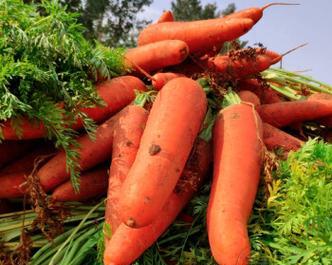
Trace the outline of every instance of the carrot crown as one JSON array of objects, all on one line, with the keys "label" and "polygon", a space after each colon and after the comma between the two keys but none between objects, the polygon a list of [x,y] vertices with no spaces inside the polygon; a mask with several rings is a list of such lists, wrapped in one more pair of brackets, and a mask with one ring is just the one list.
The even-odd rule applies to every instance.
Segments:
[{"label": "carrot crown", "polygon": [[241,102],[241,100],[239,96],[235,92],[231,91],[229,91],[224,97],[222,104],[223,109],[224,108],[228,106],[236,104],[240,104]]}]

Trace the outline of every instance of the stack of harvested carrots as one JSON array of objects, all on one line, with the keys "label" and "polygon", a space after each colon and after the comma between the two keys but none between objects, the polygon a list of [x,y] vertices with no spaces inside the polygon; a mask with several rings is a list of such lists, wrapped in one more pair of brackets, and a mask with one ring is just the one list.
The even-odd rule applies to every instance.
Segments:
[{"label": "stack of harvested carrots", "polygon": [[[226,54],[217,55],[224,42],[235,40],[247,32],[261,19],[266,8],[276,4],[270,4],[261,8],[252,8],[240,11],[225,17],[201,21],[185,22],[174,21],[172,14],[168,11],[163,14],[157,23],[150,25],[139,34],[138,47],[128,50],[125,55],[126,66],[133,74],[101,81],[95,87],[105,103],[104,107],[87,108],[82,110],[99,125],[94,139],[83,133],[78,140],[79,146],[74,148],[78,151],[79,157],[77,166],[81,172],[79,193],[74,191],[67,168],[65,151],[56,151],[53,146],[37,139],[45,137],[45,127],[41,124],[35,125],[26,120],[22,123],[22,134],[18,136],[8,120],[1,125],[5,142],[0,145],[0,199],[10,199],[24,196],[28,191],[25,178],[33,171],[44,191],[50,194],[54,201],[83,201],[107,194],[105,222],[112,233],[105,236],[104,264],[109,265],[132,264],[169,227],[203,182],[213,160],[213,179],[207,215],[207,228],[211,250],[216,263],[227,265],[248,264],[250,255],[250,245],[248,237],[247,226],[257,192],[265,151],[281,148],[286,152],[298,149],[303,141],[281,129],[292,127],[306,121],[314,121],[328,128],[332,127],[332,93],[316,93],[297,101],[289,101],[264,82],[259,74],[281,60],[284,56],[261,47],[232,50]],[[206,125],[207,110],[211,110],[211,94],[207,96],[205,88],[196,81],[197,76],[204,78],[210,84],[216,116]],[[203,137],[202,132],[213,126],[212,137]],[[227,92],[222,88],[231,83],[236,94]],[[82,127],[82,122],[78,120],[72,126],[76,131]],[[148,95],[150,102],[136,100],[142,95]],[[42,155],[44,159],[36,168],[35,160]],[[222,108],[222,99],[228,104]]]}]

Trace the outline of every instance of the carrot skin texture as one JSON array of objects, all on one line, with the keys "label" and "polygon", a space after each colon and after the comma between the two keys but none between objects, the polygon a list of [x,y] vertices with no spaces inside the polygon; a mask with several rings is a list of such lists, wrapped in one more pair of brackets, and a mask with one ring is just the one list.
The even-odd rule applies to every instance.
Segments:
[{"label": "carrot skin texture", "polygon": [[[317,93],[308,97],[308,100],[332,100],[332,96],[331,94],[321,93]],[[321,119],[317,120],[317,122],[329,128],[332,128],[332,115],[330,116],[328,116]]]},{"label": "carrot skin texture", "polygon": [[204,91],[198,83],[189,78],[181,77],[172,80],[166,84],[158,94],[150,112],[137,155],[132,167],[129,172],[127,177],[123,184],[122,191],[123,195],[119,203],[122,210],[122,218],[123,222],[132,227],[141,227],[150,224],[156,217],[174,188],[179,178],[204,118],[207,106],[207,100]]},{"label": "carrot skin texture", "polygon": [[243,103],[230,106],[222,110],[217,117],[213,133],[214,149],[214,164],[213,179],[207,213],[207,226],[210,245],[213,256],[218,264],[236,265],[241,265],[248,264],[248,260],[250,255],[250,246],[247,229],[247,222],[251,212],[259,183],[261,162],[262,162],[263,148],[262,140],[263,134],[261,122],[259,117],[252,106]]},{"label": "carrot skin texture", "polygon": [[21,197],[23,196],[25,192],[24,185],[28,173],[27,173],[23,171],[19,172],[16,172],[8,174],[2,175],[0,177],[0,199],[9,199]]},{"label": "carrot skin texture", "polygon": [[174,21],[174,17],[171,11],[167,10],[168,11],[164,11],[162,15],[159,18],[157,22],[157,23],[172,22]]},{"label": "carrot skin texture", "polygon": [[[169,197],[156,219],[149,225],[141,228],[131,228],[122,223],[113,235],[108,245],[105,249],[104,256],[104,264],[109,265],[113,264],[122,265],[132,264],[145,250],[153,244],[172,223],[176,217],[188,202],[194,193],[199,187],[204,180],[207,174],[211,160],[211,145],[203,140],[198,140],[192,155],[188,161],[182,175],[184,179],[189,180],[182,190],[175,189]],[[191,185],[188,183],[195,183],[195,185]]]},{"label": "carrot skin texture", "polygon": [[70,201],[85,201],[92,198],[106,194],[107,190],[108,183],[108,179],[107,168],[103,167],[104,168],[99,168],[85,172],[80,176],[80,190],[77,194],[75,191],[70,180],[60,185],[53,191],[52,196],[52,200],[61,202]]},{"label": "carrot skin texture", "polygon": [[294,151],[298,150],[302,145],[303,141],[267,123],[263,123],[263,139],[264,143],[268,150],[273,150],[277,148],[281,148],[285,151],[288,152],[293,150]]},{"label": "carrot skin texture", "polygon": [[300,100],[302,101],[284,102],[269,104],[262,105],[257,108],[258,113],[263,121],[272,125],[278,128],[286,126],[292,124],[304,121],[316,120],[324,117],[332,115],[332,101],[328,100]]},{"label": "carrot skin texture", "polygon": [[154,75],[153,76],[152,85],[155,90],[161,90],[164,85],[171,80],[178,77],[184,77],[185,75],[179,73],[165,72],[163,73],[158,73]]},{"label": "carrot skin texture", "polygon": [[187,44],[183,41],[179,40],[164,40],[155,42],[129,49],[127,51],[125,55],[126,63],[126,68],[131,69],[137,71],[136,65],[148,72],[155,71],[165,67],[178,64],[185,60],[189,53],[189,49]]},{"label": "carrot skin texture", "polygon": [[247,18],[251,19],[256,23],[262,18],[263,14],[263,10],[260,8],[255,7],[253,8],[249,8],[235,12],[224,17],[222,18],[226,19],[241,18]]},{"label": "carrot skin texture", "polygon": [[254,22],[250,19],[232,19],[226,20],[219,18],[212,19],[186,22],[166,22],[158,24],[153,24],[144,29],[139,35],[138,40],[138,44],[139,46],[154,42],[168,39],[169,40],[175,40],[173,39],[181,40],[187,43],[190,53],[202,52],[208,50],[210,50],[215,46],[223,42],[233,40],[244,34],[252,28]]},{"label": "carrot skin texture", "polygon": [[[122,195],[121,193],[121,187],[135,159],[148,116],[148,112],[142,107],[134,105],[130,105],[124,109],[115,126],[112,154],[112,159],[109,176],[109,181],[106,206],[105,215],[105,222],[110,225],[113,234],[121,223],[119,201]],[[106,245],[108,240],[105,241]]]},{"label": "carrot skin texture", "polygon": [[240,98],[242,101],[251,103],[256,107],[260,105],[260,100],[257,95],[250,91],[246,90],[243,90],[238,93],[238,94]]}]

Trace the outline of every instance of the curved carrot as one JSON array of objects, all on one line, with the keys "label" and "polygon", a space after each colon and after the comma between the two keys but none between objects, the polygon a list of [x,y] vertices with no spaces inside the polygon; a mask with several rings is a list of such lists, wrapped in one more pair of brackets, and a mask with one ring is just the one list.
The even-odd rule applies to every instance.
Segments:
[{"label": "curved carrot", "polygon": [[246,90],[243,90],[237,93],[242,101],[251,103],[256,107],[260,105],[260,100],[256,94],[250,91]]},{"label": "curved carrot", "polygon": [[263,121],[272,125],[276,127],[281,127],[300,122],[305,121],[310,121],[315,120],[332,115],[332,100],[299,100],[301,101],[284,102],[269,104],[262,105],[257,108],[259,114]]},{"label": "curved carrot", "polygon": [[172,12],[168,10],[166,10],[166,12],[165,10],[159,18],[157,22],[158,23],[170,22],[174,21],[174,17]]},{"label": "curved carrot", "polygon": [[[331,94],[321,93],[317,93],[310,95],[308,98],[308,100],[332,100],[332,96]],[[325,117],[321,119],[317,120],[318,123],[323,125],[329,128],[332,128],[332,114],[331,116]]]},{"label": "curved carrot", "polygon": [[[149,113],[142,107],[134,105],[131,105],[126,107],[119,118],[117,123],[115,124],[112,154],[112,159],[109,176],[109,182],[106,207],[105,216],[105,223],[109,224],[113,234],[121,223],[121,218],[120,216],[121,208],[119,208],[119,201],[122,195],[121,191],[121,187],[135,159],[136,155]],[[107,239],[105,243],[107,244]]]},{"label": "curved carrot", "polygon": [[[145,86],[143,82],[137,78],[132,76],[122,76],[97,84],[96,86],[97,92],[104,101],[106,106],[104,107],[85,108],[81,108],[81,111],[97,122],[103,121],[111,115],[130,103],[135,97],[135,90],[145,91]],[[22,118],[22,136],[20,137],[17,135],[13,127],[11,126],[10,121],[5,121],[1,126],[2,132],[4,136],[4,139],[12,140],[23,139],[31,139],[42,138],[47,135],[46,128],[39,122],[34,123],[26,118]],[[83,127],[82,121],[78,120],[76,124],[72,125],[73,129],[79,129]]]},{"label": "curved carrot", "polygon": [[136,48],[128,49],[125,55],[126,65],[126,69],[131,69],[135,71],[140,71],[141,68],[148,73],[154,71],[161,69],[165,67],[178,64],[182,62],[188,56],[189,52],[188,45],[184,42],[180,40],[164,40],[156,42],[137,47]]},{"label": "curved carrot", "polygon": [[105,249],[104,256],[104,264],[107,265],[116,264],[127,265],[131,264],[149,247],[154,243],[171,224],[179,213],[189,201],[193,194],[199,187],[203,181],[207,173],[211,159],[210,154],[210,145],[203,140],[198,140],[191,156],[186,165],[181,177],[180,182],[183,181],[184,185],[181,189],[175,189],[170,196],[154,221],[150,225],[140,228],[131,228],[122,223],[113,235],[109,243]]},{"label": "curved carrot", "polygon": [[52,199],[55,201],[59,201],[63,202],[68,201],[85,201],[92,198],[99,196],[105,195],[107,191],[108,181],[107,167],[103,167],[84,172],[80,177],[80,188],[79,192],[75,192],[75,191],[70,180],[58,186],[52,193]]},{"label": "curved carrot", "polygon": [[158,73],[152,76],[152,85],[155,90],[159,90],[169,81],[175,78],[179,77],[183,77],[185,76],[184,74],[168,72],[163,72],[165,73]]},{"label": "curved carrot", "polygon": [[207,213],[207,227],[209,240],[212,254],[218,264],[236,265],[241,265],[248,264],[248,260],[250,255],[250,246],[247,229],[247,222],[252,209],[258,187],[260,175],[260,169],[262,161],[263,149],[262,139],[263,133],[260,118],[252,106],[242,103],[227,107],[221,111],[217,117],[213,133],[214,149],[214,164],[213,179]]},{"label": "curved carrot", "polygon": [[254,22],[250,19],[232,19],[226,20],[219,18],[215,19],[204,20],[185,22],[166,22],[158,24],[153,24],[149,26],[140,33],[138,39],[138,44],[139,46],[163,40],[175,40],[173,39],[181,40],[187,43],[190,52],[193,53],[209,50],[223,42],[233,40],[244,34],[252,28]]},{"label": "curved carrot", "polygon": [[136,158],[132,167],[129,172],[127,177],[123,184],[122,191],[123,195],[119,203],[122,210],[122,219],[125,224],[132,227],[141,227],[150,224],[156,217],[174,188],[179,178],[204,118],[207,106],[207,102],[205,94],[203,90],[199,84],[191,79],[183,77],[179,77],[168,82],[158,94],[152,107]]}]

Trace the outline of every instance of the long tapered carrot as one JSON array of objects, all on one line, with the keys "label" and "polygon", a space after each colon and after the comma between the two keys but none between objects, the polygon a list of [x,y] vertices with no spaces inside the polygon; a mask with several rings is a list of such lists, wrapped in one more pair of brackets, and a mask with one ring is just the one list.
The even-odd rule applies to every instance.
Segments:
[{"label": "long tapered carrot", "polygon": [[251,29],[254,23],[251,19],[232,19],[226,20],[219,18],[215,19],[203,20],[187,22],[166,22],[157,24],[153,24],[144,29],[139,35],[138,40],[138,44],[139,46],[163,40],[175,40],[173,39],[181,40],[187,43],[190,52],[193,53],[209,50],[223,42],[233,40],[244,34]]},{"label": "long tapered carrot", "polygon": [[[113,234],[121,222],[119,203],[120,198],[123,194],[121,192],[121,187],[135,159],[136,155],[149,113],[142,107],[135,105],[130,105],[124,109],[115,126],[114,130],[114,134],[112,154],[112,159],[109,176],[109,182],[105,215],[105,223],[109,224]],[[106,239],[105,243],[107,244]]]},{"label": "long tapered carrot", "polygon": [[0,144],[0,168],[21,156],[29,150],[37,142],[31,141],[5,141],[1,143]]},{"label": "long tapered carrot", "polygon": [[122,191],[123,195],[120,200],[120,206],[122,213],[122,219],[125,224],[132,227],[141,227],[147,225],[153,221],[156,217],[174,188],[179,178],[204,118],[207,106],[207,102],[205,94],[201,86],[190,78],[180,77],[169,81],[158,94],[152,107],[136,158],[132,167],[129,172],[127,177],[123,184]]},{"label": "long tapered carrot", "polygon": [[165,10],[159,18],[157,22],[158,23],[170,22],[174,21],[174,17],[172,12],[168,10],[166,10],[166,12]]},{"label": "long tapered carrot", "polygon": [[[102,107],[86,108],[82,108],[81,111],[85,113],[89,117],[97,122],[100,122],[106,119],[111,115],[130,103],[135,97],[135,90],[145,91],[145,87],[143,82],[137,78],[132,76],[122,76],[101,83],[96,85],[96,88],[99,95],[104,101],[106,106]],[[26,139],[33,139],[45,137],[47,134],[46,130],[43,124],[37,122],[37,123],[31,121],[26,118],[23,118],[21,127],[22,131],[22,136],[17,135],[10,121],[6,121],[1,124],[1,127],[4,138],[9,140]],[[79,129],[83,127],[82,121],[78,120],[77,123],[72,126],[75,129]]]},{"label": "long tapered carrot", "polygon": [[273,150],[277,148],[280,148],[288,152],[292,150],[295,151],[299,149],[302,145],[303,143],[304,142],[299,139],[273,126],[267,123],[263,123],[263,139],[264,143],[268,150]]},{"label": "long tapered carrot", "polygon": [[168,72],[164,72],[162,73],[158,73],[153,75],[152,77],[153,77],[152,81],[152,85],[155,90],[159,90],[169,81],[175,78],[179,77],[183,77],[185,76],[184,74]]},{"label": "long tapered carrot", "polygon": [[284,102],[269,104],[262,105],[256,108],[259,114],[263,121],[272,125],[279,128],[292,124],[304,121],[310,121],[322,118],[328,116],[332,115],[332,100],[299,100],[301,101]]},{"label": "long tapered carrot", "polygon": [[52,193],[52,199],[55,201],[62,201],[60,202],[69,201],[85,201],[92,198],[104,195],[106,194],[108,185],[108,174],[106,166],[93,169],[83,173],[80,178],[80,191],[76,193],[70,180],[58,186]]},{"label": "long tapered carrot", "polygon": [[104,252],[104,265],[127,265],[131,264],[149,247],[154,243],[171,224],[179,213],[188,202],[203,181],[207,173],[211,159],[210,145],[205,141],[200,139],[197,142],[188,161],[180,179],[183,183],[179,188],[175,189],[169,197],[162,209],[154,221],[150,225],[140,228],[131,228],[122,223],[112,236],[111,239]]},{"label": "long tapered carrot", "polygon": [[[321,93],[317,93],[310,95],[308,98],[308,100],[332,100],[332,96],[331,94]],[[329,128],[332,128],[332,115],[330,116],[328,116],[321,119],[317,120],[318,123],[323,125]]]},{"label": "long tapered carrot", "polygon": [[180,63],[185,60],[189,53],[188,45],[184,41],[178,40],[163,40],[157,42],[151,43],[134,48],[128,49],[125,55],[126,64],[126,68],[138,71],[141,69],[149,73],[163,68],[169,66],[176,65]]},{"label": "long tapered carrot", "polygon": [[213,133],[214,149],[214,162],[213,179],[207,213],[207,227],[210,246],[213,256],[218,264],[237,265],[241,265],[248,264],[248,260],[250,255],[250,246],[247,229],[247,222],[251,212],[255,198],[259,182],[263,151],[263,145],[262,141],[263,133],[260,119],[253,106],[242,103],[229,106],[222,110],[217,117]]}]

